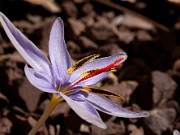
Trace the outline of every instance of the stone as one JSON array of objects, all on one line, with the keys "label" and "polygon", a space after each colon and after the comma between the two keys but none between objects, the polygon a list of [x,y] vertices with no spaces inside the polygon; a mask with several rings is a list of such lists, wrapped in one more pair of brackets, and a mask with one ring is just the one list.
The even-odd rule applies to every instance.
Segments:
[{"label": "stone", "polygon": [[3,135],[10,134],[11,132],[12,125],[13,125],[11,121],[7,118],[0,118],[0,134]]},{"label": "stone", "polygon": [[67,117],[71,108],[70,107],[66,102],[63,102],[59,103],[53,111],[50,116],[54,118],[63,114],[65,118],[66,117]]},{"label": "stone", "polygon": [[78,10],[75,4],[71,1],[64,1],[63,3],[62,1],[62,6],[63,10],[67,16],[71,17],[76,18],[78,14]]},{"label": "stone", "polygon": [[110,44],[105,44],[100,46],[99,44],[99,48],[98,48],[101,53],[102,51],[104,55],[105,54],[107,56],[113,55],[118,53],[122,51],[124,51],[117,45],[119,44],[112,43],[108,43]]},{"label": "stone", "polygon": [[90,131],[89,126],[88,126],[84,124],[83,123],[80,127],[80,132],[86,133],[90,133]]},{"label": "stone", "polygon": [[30,83],[27,79],[28,78],[25,78],[21,86],[20,87],[18,93],[19,91],[19,95],[23,100],[24,101],[29,112],[34,112],[37,108],[38,103],[42,93],[44,92],[36,88],[31,84]]},{"label": "stone", "polygon": [[144,131],[142,127],[136,128],[138,127],[132,124],[130,124],[126,127],[128,128],[129,135],[144,135]]},{"label": "stone", "polygon": [[80,40],[80,44],[86,49],[91,49],[89,48],[96,49],[98,48],[98,45],[90,39],[84,36],[82,36],[78,39]]},{"label": "stone", "polygon": [[176,117],[176,111],[172,108],[157,108],[150,111],[150,116],[145,118],[144,117],[144,122],[145,126],[149,129],[152,134],[157,135],[161,135],[162,133],[163,132],[167,130],[170,125],[171,127],[172,121],[173,123]]},{"label": "stone", "polygon": [[[136,88],[137,88],[138,84],[136,81],[122,81],[121,83],[114,85],[106,85],[102,87],[108,90],[112,90],[111,91],[122,96],[123,98],[124,96],[125,102],[129,102],[130,98],[131,95]],[[114,100],[113,96],[112,99],[113,100]]]},{"label": "stone", "polygon": [[82,22],[78,20],[73,18],[69,18],[68,21],[68,22],[70,26],[70,31],[72,31],[71,35],[72,34],[74,34],[70,36],[76,36],[74,37],[79,36],[80,36],[82,32],[86,31],[85,30],[85,26]]},{"label": "stone", "polygon": [[107,21],[104,17],[103,19],[99,19],[99,21],[94,23],[92,26],[88,27],[87,31],[89,36],[91,36],[89,37],[96,41],[104,41],[108,39],[109,41],[113,41],[117,40],[118,37],[115,31],[114,32],[114,27],[108,22]]},{"label": "stone", "polygon": [[177,87],[177,85],[175,81],[166,73],[159,71],[153,71],[152,74],[152,81],[154,85],[153,88],[153,101],[155,105],[158,104],[162,105],[163,104],[168,100],[172,98]]},{"label": "stone", "polygon": [[144,30],[140,30],[136,32],[136,36],[138,40],[143,41],[152,41],[153,40],[152,36],[146,31]]},{"label": "stone", "polygon": [[109,120],[106,124],[107,124],[107,129],[102,129],[94,125],[91,126],[91,135],[124,135],[125,133],[125,126],[123,122],[122,121],[118,124],[113,122],[114,121]]},{"label": "stone", "polygon": [[123,27],[121,27],[121,29],[120,27],[116,33],[120,41],[125,42],[123,43],[128,44],[132,42],[135,38],[135,36],[136,34],[128,29]]}]

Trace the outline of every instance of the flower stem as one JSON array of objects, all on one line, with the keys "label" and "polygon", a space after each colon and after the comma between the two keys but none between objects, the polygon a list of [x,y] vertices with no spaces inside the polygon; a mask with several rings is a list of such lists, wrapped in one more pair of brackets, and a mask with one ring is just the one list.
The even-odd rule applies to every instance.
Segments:
[{"label": "flower stem", "polygon": [[44,123],[47,119],[51,113],[57,105],[57,104],[63,100],[64,99],[59,98],[54,94],[53,94],[50,102],[46,108],[42,115],[36,124],[31,130],[28,134],[29,135],[35,135],[39,129]]}]

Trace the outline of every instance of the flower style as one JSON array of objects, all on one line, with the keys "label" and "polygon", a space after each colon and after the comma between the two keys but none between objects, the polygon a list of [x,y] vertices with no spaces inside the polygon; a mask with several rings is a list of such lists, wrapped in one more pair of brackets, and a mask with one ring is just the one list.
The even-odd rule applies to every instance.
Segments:
[{"label": "flower style", "polygon": [[119,117],[132,118],[144,117],[148,116],[148,112],[140,112],[140,113],[129,111],[114,103],[108,98],[105,96],[112,96],[122,98],[121,96],[109,91],[96,88],[92,86],[98,82],[106,77],[109,73],[114,71],[116,67],[121,66],[122,62],[124,62],[127,57],[126,53],[122,52],[108,57],[96,59],[99,55],[91,55],[84,58],[72,65],[71,58],[67,50],[66,45],[64,41],[64,27],[61,18],[57,18],[54,23],[51,30],[49,40],[49,56],[50,60],[29,40],[16,28],[4,14],[0,13],[0,21],[4,29],[12,43],[15,47],[28,63],[31,67],[27,65],[25,67],[25,73],[28,79],[32,85],[45,92],[51,93],[56,96],[57,99],[64,99],[77,114],[83,119],[90,123],[94,124],[99,127],[106,128],[106,126],[98,114],[97,110],[101,111],[105,113]]}]

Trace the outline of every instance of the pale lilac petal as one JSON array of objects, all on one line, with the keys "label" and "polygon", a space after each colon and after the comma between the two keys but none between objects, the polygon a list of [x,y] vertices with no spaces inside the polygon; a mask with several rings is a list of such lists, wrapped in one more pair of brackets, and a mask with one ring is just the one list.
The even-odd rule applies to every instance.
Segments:
[{"label": "pale lilac petal", "polygon": [[64,30],[63,21],[59,18],[57,18],[54,23],[51,30],[49,42],[49,54],[52,65],[56,75],[56,79],[59,80],[60,80],[67,74],[67,70],[71,65],[71,59],[69,53],[68,53],[66,45],[64,39]]},{"label": "pale lilac petal", "polygon": [[132,118],[147,117],[149,114],[146,112],[138,112],[140,113],[130,111],[125,109],[111,101],[111,100],[103,96],[93,94],[89,93],[86,93],[85,99],[89,102],[97,109],[101,111],[110,115],[117,116],[117,117]]},{"label": "pale lilac petal", "polygon": [[0,21],[7,35],[12,43],[19,52],[29,64],[32,67],[37,71],[46,71],[46,75],[49,75],[51,78],[51,72],[50,65],[49,61],[43,53],[29,40],[15,27],[5,15],[0,12]]},{"label": "pale lilac petal", "polygon": [[52,80],[48,78],[45,78],[47,77],[43,75],[46,73],[39,73],[34,70],[35,69],[29,68],[26,64],[25,69],[25,73],[27,77],[31,84],[38,88],[39,89],[45,92],[52,93],[58,93],[55,89],[52,84],[53,84]]},{"label": "pale lilac petal", "polygon": [[119,63],[119,64],[125,61],[127,57],[127,55],[123,52],[121,52],[117,54],[112,56],[102,58],[98,59],[95,60],[91,62],[86,64],[80,68],[75,71],[70,75],[69,82],[73,82],[79,78],[81,77],[82,72],[88,71],[92,69],[101,68],[105,67],[114,62],[118,59],[122,57],[123,58],[125,59],[123,60]]},{"label": "pale lilac petal", "polygon": [[98,113],[94,107],[90,104],[84,100],[83,101],[80,97],[72,96],[71,97],[71,98],[61,93],[61,95],[69,105],[76,113],[77,115],[86,121],[93,124],[97,126],[106,129],[104,128],[108,128],[107,127],[103,122],[100,117]]}]

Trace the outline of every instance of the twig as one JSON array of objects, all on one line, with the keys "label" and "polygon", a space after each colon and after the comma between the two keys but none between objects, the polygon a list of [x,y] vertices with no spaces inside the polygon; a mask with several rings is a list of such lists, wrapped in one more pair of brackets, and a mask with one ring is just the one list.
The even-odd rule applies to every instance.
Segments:
[{"label": "twig", "polygon": [[125,13],[133,15],[138,17],[151,23],[158,28],[163,30],[164,31],[168,32],[169,31],[169,27],[168,29],[167,27],[163,25],[148,18],[142,15],[127,8],[120,5],[118,5],[114,3],[109,0],[94,0],[96,1],[103,4],[116,9],[124,12]]}]

